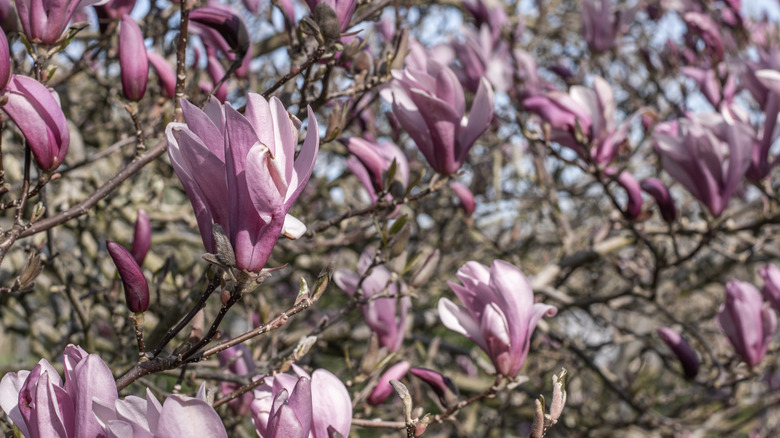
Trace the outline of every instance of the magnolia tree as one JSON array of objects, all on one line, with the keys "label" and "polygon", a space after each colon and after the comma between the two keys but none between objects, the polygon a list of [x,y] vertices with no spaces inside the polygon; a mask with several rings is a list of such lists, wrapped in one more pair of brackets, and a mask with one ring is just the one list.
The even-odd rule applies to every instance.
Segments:
[{"label": "magnolia tree", "polygon": [[368,0],[189,1],[0,0],[0,210],[0,408],[7,437],[103,437],[610,436],[776,436],[780,430],[780,356],[775,337],[780,300],[780,185],[773,146],[780,133],[780,8],[769,2],[742,4],[739,0],[533,1],[448,0],[439,2]]}]

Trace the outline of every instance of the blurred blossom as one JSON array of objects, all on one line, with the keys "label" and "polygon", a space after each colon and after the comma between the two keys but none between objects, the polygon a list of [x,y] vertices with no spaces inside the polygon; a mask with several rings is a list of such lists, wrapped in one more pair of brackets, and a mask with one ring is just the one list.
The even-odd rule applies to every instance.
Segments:
[{"label": "blurred blossom", "polygon": [[583,36],[591,51],[596,52],[602,52],[615,48],[618,40],[628,29],[628,25],[643,2],[640,2],[628,11],[613,11],[611,0],[581,0],[581,14],[583,29]]},{"label": "blurred blossom", "polygon": [[295,156],[300,121],[286,111],[282,103],[275,96],[267,101],[259,94],[249,93],[244,116],[228,105],[221,105],[213,98],[206,104],[205,113],[187,101],[182,99],[182,109],[186,123],[170,123],[166,130],[169,156],[175,171],[182,183],[195,211],[202,239],[207,251],[216,255],[217,246],[213,236],[212,224],[219,224],[229,239],[235,254],[236,268],[256,273],[263,268],[280,234],[285,234],[285,224],[300,228],[301,222],[286,214],[303,189],[312,172],[319,144],[318,126],[313,112],[308,109],[309,121],[306,138],[296,160]]},{"label": "blurred blossom", "polygon": [[762,290],[764,299],[777,311],[780,311],[780,269],[776,266],[772,264],[767,264],[758,271],[764,282],[764,286]]},{"label": "blurred blossom", "polygon": [[357,5],[357,0],[306,0],[307,5],[314,16],[315,20],[317,19],[315,12],[318,4],[323,3],[323,2],[329,5],[337,14],[341,32],[343,33],[348,29]]},{"label": "blurred blossom", "polygon": [[175,95],[176,79],[176,75],[173,69],[166,59],[156,53],[147,50],[147,55],[149,63],[158,76],[159,82],[163,96],[169,98],[173,98]]},{"label": "blurred blossom", "polygon": [[721,329],[726,335],[739,356],[751,367],[758,365],[764,357],[777,328],[776,315],[772,309],[764,306],[761,293],[751,284],[731,279],[726,285],[726,301],[721,307],[716,319]]},{"label": "blurred blossom", "polygon": [[194,9],[190,12],[189,17],[192,32],[200,36],[205,46],[219,50],[232,61],[236,56],[245,57],[249,50],[251,41],[244,21],[237,12],[228,6],[215,2],[210,2],[208,6]]},{"label": "blurred blossom", "polygon": [[144,312],[148,309],[149,303],[149,293],[148,284],[138,264],[129,251],[121,245],[115,242],[107,241],[107,249],[116,267],[122,281],[127,305],[130,311],[137,313]]},{"label": "blurred blossom", "polygon": [[[680,72],[693,79],[699,87],[702,93],[712,106],[717,110],[719,110],[732,104],[737,90],[735,75],[726,72],[726,66],[722,63],[717,70],[711,68],[705,69],[696,67],[684,66],[680,68]],[[725,81],[721,80],[725,75]]]},{"label": "blurred blossom", "polygon": [[477,92],[482,78],[486,78],[496,91],[505,91],[511,86],[513,71],[509,62],[511,58],[508,45],[502,40],[494,41],[487,25],[483,25],[478,32],[470,28],[464,28],[461,32],[465,39],[463,41],[457,40],[452,44],[462,68],[455,70],[465,88],[472,92]]},{"label": "blurred blossom", "polygon": [[227,433],[221,419],[215,410],[205,399],[205,382],[195,398],[176,394],[168,396],[162,405],[147,387],[145,399],[135,396],[129,396],[123,399],[116,399],[111,403],[95,399],[93,408],[95,416],[108,437],[122,438],[183,437],[202,437],[227,438]]},{"label": "blurred blossom", "polygon": [[130,15],[135,6],[137,0],[110,0],[103,4],[96,4],[94,7],[98,20],[101,25],[101,32],[103,32],[108,21],[117,21],[121,19],[123,15]]},{"label": "blurred blossom", "polygon": [[[211,79],[211,85],[206,93],[211,93],[217,83],[219,83],[225,75],[225,71],[219,60],[217,59],[215,51],[211,48],[207,48],[207,71]],[[214,92],[214,96],[222,103],[224,103],[227,97],[227,84],[226,81],[221,83],[218,89]]]},{"label": "blurred blossom", "polygon": [[612,88],[603,78],[595,76],[592,89],[582,86],[572,86],[568,94],[556,91],[527,98],[522,102],[526,109],[537,114],[551,126],[551,140],[570,148],[583,158],[587,159],[600,166],[606,165],[612,162],[619,152],[619,148],[626,140],[631,118],[618,125],[616,119],[617,108]]},{"label": "blurred blossom", "polygon": [[686,340],[678,333],[670,328],[662,327],[657,330],[660,337],[672,351],[678,359],[683,369],[684,374],[687,379],[694,379],[698,373],[700,364],[696,353]]},{"label": "blurred blossom", "polygon": [[[244,344],[240,344],[222,351],[218,353],[219,362],[221,367],[228,367],[224,372],[239,375],[247,375],[255,373],[255,364],[250,351]],[[249,412],[251,403],[255,399],[251,391],[237,398],[230,401],[228,405],[235,415],[242,416]],[[219,384],[221,392],[225,397],[241,387],[239,383],[223,381]]]},{"label": "blurred blossom", "polygon": [[[377,336],[380,344],[390,352],[397,351],[403,343],[407,314],[411,307],[411,300],[409,296],[400,297],[407,289],[405,283],[400,280],[394,280],[390,271],[383,266],[374,266],[369,274],[365,276],[373,261],[374,249],[368,248],[362,253],[357,266],[357,272],[339,268],[334,274],[333,279],[336,284],[350,296],[355,296],[359,287],[362,292],[362,298],[369,301],[361,306],[361,311],[366,323]],[[382,294],[383,298],[370,299],[377,294]]]},{"label": "blurred blossom", "polygon": [[391,142],[374,143],[358,137],[341,138],[340,140],[352,154],[347,160],[348,167],[366,189],[374,203],[378,200],[377,192],[391,189],[385,186],[386,174],[394,160],[396,164],[395,180],[401,183],[404,188],[408,185],[409,175],[409,164],[404,152],[397,146]]},{"label": "blurred blossom", "polygon": [[[263,377],[264,383],[255,389],[251,409],[256,430],[260,437],[285,436],[316,438],[330,438],[333,430],[345,437],[349,435],[352,417],[352,406],[349,393],[343,383],[329,371],[322,369],[315,370],[310,377],[302,368],[292,365],[298,377],[283,373],[272,376]],[[307,392],[305,386],[309,387],[310,398],[307,402],[304,396]],[[289,415],[293,414],[300,428],[296,429],[296,424]],[[278,397],[282,391],[286,391],[286,396]],[[304,424],[306,418],[310,419],[310,424]],[[298,386],[302,380],[309,383]],[[272,415],[278,418],[271,423]],[[293,398],[298,390],[302,392]],[[286,407],[282,407],[286,402]]]},{"label": "blurred blossom", "polygon": [[406,374],[410,367],[410,364],[406,361],[402,361],[391,367],[381,376],[376,386],[368,397],[367,400],[370,405],[377,405],[383,403],[394,391],[390,384],[390,380],[400,380]]},{"label": "blurred blossom", "polygon": [[653,196],[659,208],[663,220],[668,223],[672,223],[676,218],[677,214],[675,205],[667,187],[659,180],[655,178],[646,178],[640,182],[640,188],[652,196]]},{"label": "blurred blossom", "polygon": [[533,292],[527,279],[518,268],[504,261],[495,260],[490,268],[474,261],[468,262],[458,270],[457,276],[463,285],[452,282],[447,282],[465,307],[459,306],[446,298],[440,299],[438,306],[440,318],[446,327],[463,335],[475,342],[489,356],[495,367],[498,374],[508,377],[515,377],[524,364],[529,351],[531,336],[539,320],[544,316],[552,317],[557,313],[557,309],[552,306],[534,302]]},{"label": "blurred blossom", "polygon": [[401,125],[409,134],[434,170],[443,174],[452,174],[458,171],[465,161],[469,151],[476,141],[489,128],[493,115],[493,91],[489,83],[483,78],[472,104],[470,116],[466,117],[466,105],[463,88],[452,70],[436,61],[428,60],[424,71],[411,68],[392,71],[393,80],[390,85],[382,90],[382,97],[392,104],[394,113]]},{"label": "blurred blossom", "polygon": [[[624,216],[629,219],[635,219],[640,215],[642,208],[642,201],[640,184],[633,175],[626,170],[622,170],[615,180],[626,192],[627,196],[627,203],[623,210]],[[616,169],[605,169],[605,173],[609,176],[614,176]]]},{"label": "blurred blossom", "polygon": [[497,41],[501,36],[502,29],[508,23],[509,19],[504,8],[504,3],[496,0],[476,0],[462,3],[463,7],[474,17],[476,23],[476,27],[482,29],[483,27],[490,30],[493,41]]},{"label": "blurred blossom", "polygon": [[469,217],[474,213],[475,209],[475,201],[474,196],[470,189],[466,186],[456,181],[450,183],[450,187],[454,192],[458,198],[460,202],[461,206],[465,213]]},{"label": "blurred blossom", "polygon": [[0,406],[26,438],[60,437],[65,438],[93,437],[102,435],[102,429],[93,411],[93,403],[113,404],[117,399],[117,389],[112,373],[108,366],[96,354],[87,354],[82,348],[68,344],[63,354],[65,380],[64,385],[61,377],[48,361],[42,358],[32,371],[8,372],[0,382]]},{"label": "blurred blossom", "polygon": [[119,41],[119,60],[121,72],[121,78],[125,97],[131,101],[139,101],[145,93],[148,79],[148,74],[149,64],[143,36],[137,23],[128,15],[123,15],[121,21]]},{"label": "blurred blossom", "polygon": [[151,241],[151,224],[148,216],[145,210],[139,209],[137,213],[137,217],[134,229],[134,237],[132,245],[132,254],[134,259],[139,266],[142,265],[145,258],[149,250]]},{"label": "blurred blossom", "polygon": [[751,72],[752,76],[758,83],[765,93],[762,108],[765,114],[762,129],[758,134],[753,149],[750,168],[748,169],[747,176],[751,181],[759,181],[767,176],[771,170],[777,163],[776,159],[770,160],[769,153],[771,147],[780,134],[776,129],[778,114],[780,114],[780,71],[773,69],[763,69]]},{"label": "blurred blossom", "polygon": [[728,122],[718,113],[694,115],[674,121],[666,122],[657,125],[653,134],[655,149],[661,157],[663,168],[709,209],[713,216],[717,217],[724,211],[731,197],[736,191],[750,165],[752,147],[753,143],[750,128],[739,122]]},{"label": "blurred blossom", "polygon": [[430,369],[420,368],[411,368],[409,372],[424,381],[433,389],[443,406],[448,409],[452,408],[457,405],[459,401],[458,394],[458,390],[455,384],[450,378]]},{"label": "blurred blossom", "polygon": [[706,13],[691,11],[683,14],[683,19],[689,30],[699,36],[704,43],[707,51],[714,61],[718,61],[722,60],[725,49],[724,42],[722,37],[723,33],[719,28],[717,23]]}]

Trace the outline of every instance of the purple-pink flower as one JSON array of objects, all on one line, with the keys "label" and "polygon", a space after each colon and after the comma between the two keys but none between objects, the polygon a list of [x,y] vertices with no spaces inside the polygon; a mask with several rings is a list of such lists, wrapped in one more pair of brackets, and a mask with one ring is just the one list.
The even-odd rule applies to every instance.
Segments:
[{"label": "purple-pink flower", "polygon": [[115,399],[111,404],[102,400],[94,400],[93,409],[96,417],[106,436],[113,438],[156,438],[201,437],[227,438],[227,433],[220,417],[211,405],[206,401],[205,384],[202,384],[195,398],[176,394],[168,396],[162,405],[147,387],[145,399],[135,396],[129,396],[123,399]]},{"label": "purple-pink flower", "polygon": [[470,339],[483,349],[492,361],[498,374],[508,377],[515,377],[524,363],[529,351],[531,336],[539,320],[544,316],[554,316],[558,310],[552,306],[534,302],[533,291],[527,279],[518,268],[502,260],[495,260],[490,268],[474,261],[468,262],[458,270],[457,275],[462,284],[447,282],[464,306],[459,306],[445,297],[439,301],[438,308],[441,320],[446,327],[463,335]]},{"label": "purple-pink flower", "polygon": [[662,123],[656,126],[653,136],[656,150],[661,157],[663,168],[709,209],[713,216],[719,216],[725,209],[730,199],[737,189],[750,165],[753,146],[752,134],[749,127],[736,121],[727,121],[719,113],[693,115],[676,121]]},{"label": "purple-pink flower", "polygon": [[147,282],[137,262],[129,251],[121,245],[115,242],[106,241],[107,249],[113,261],[116,266],[122,281],[127,305],[130,310],[135,313],[145,312],[148,308],[149,302],[149,291]]},{"label": "purple-pink flower", "polygon": [[51,45],[57,42],[62,35],[76,9],[83,0],[17,0],[15,3],[18,15],[21,22],[23,31],[29,42]]},{"label": "purple-pink flower", "polygon": [[142,265],[150,248],[151,240],[151,224],[148,215],[144,209],[138,209],[134,230],[134,236],[132,244],[131,252],[136,263],[140,266]]},{"label": "purple-pink flower", "polygon": [[212,233],[212,224],[219,224],[229,238],[235,254],[236,268],[256,273],[263,268],[279,236],[287,226],[300,230],[302,224],[287,213],[303,189],[312,172],[319,144],[318,128],[314,113],[309,109],[309,123],[306,138],[296,160],[295,156],[300,121],[286,111],[281,101],[274,97],[267,101],[261,95],[249,93],[244,116],[228,105],[220,105],[213,97],[206,105],[205,112],[183,99],[182,108],[186,123],[170,123],[166,130],[169,147],[168,152],[175,171],[182,183],[195,211],[202,239],[207,251],[215,254],[217,250]]},{"label": "purple-pink flower", "polygon": [[[373,267],[370,274],[366,275],[373,259],[374,250],[368,249],[362,253],[357,266],[358,273],[344,269],[340,269],[335,272],[333,278],[335,283],[350,296],[355,296],[359,287],[362,292],[362,297],[369,301],[360,307],[366,323],[377,336],[380,344],[390,352],[397,351],[403,343],[405,326],[408,312],[411,307],[411,300],[408,296],[400,297],[406,290],[406,286],[401,280],[393,280],[391,272],[383,266],[377,266]],[[372,297],[379,294],[386,294],[387,297],[372,299]],[[360,279],[365,275],[361,284]]]},{"label": "purple-pink flower", "polygon": [[402,361],[387,369],[381,376],[376,386],[368,397],[367,400],[370,405],[377,405],[382,403],[393,393],[393,389],[390,383],[391,380],[399,380],[410,370],[410,364],[406,361]]},{"label": "purple-pink flower", "polygon": [[454,72],[447,67],[431,59],[427,59],[425,70],[420,70],[408,67],[403,70],[392,70],[394,80],[382,92],[382,96],[392,104],[394,114],[403,128],[407,131],[434,170],[443,174],[452,174],[458,171],[465,161],[469,151],[476,141],[489,126],[493,116],[493,91],[489,83],[483,78],[480,82],[468,119],[466,115],[466,106],[463,88]]},{"label": "purple-pink flower", "polygon": [[762,290],[762,293],[765,299],[776,311],[780,311],[780,269],[775,265],[771,264],[767,264],[758,271],[764,282],[764,286]]},{"label": "purple-pink flower", "polygon": [[302,368],[292,365],[297,377],[285,373],[263,377],[264,383],[254,391],[255,399],[252,403],[251,408],[254,423],[258,434],[261,438],[279,437],[330,438],[333,432],[337,432],[343,436],[349,436],[352,417],[352,406],[349,393],[343,383],[329,371],[322,369],[315,370],[310,377]]},{"label": "purple-pink flower", "polygon": [[726,300],[717,316],[717,322],[740,357],[751,367],[758,365],[764,357],[777,328],[776,315],[772,309],[764,305],[761,293],[752,284],[736,280],[732,280],[726,283]]},{"label": "purple-pink flower", "polygon": [[583,27],[583,36],[591,51],[596,52],[601,52],[614,48],[618,40],[627,29],[629,23],[633,17],[641,3],[635,7],[627,11],[612,11],[612,0],[582,0],[581,5],[581,15]]},{"label": "purple-pink flower", "polygon": [[389,190],[389,187],[385,187],[385,180],[386,174],[394,160],[396,164],[395,180],[400,182],[405,188],[408,184],[409,176],[409,163],[403,151],[397,146],[391,142],[375,143],[357,137],[343,138],[339,141],[345,144],[352,155],[347,158],[347,166],[355,175],[368,192],[373,202],[378,200],[377,192]]},{"label": "purple-pink flower", "polygon": [[619,126],[616,121],[617,108],[612,88],[606,80],[598,76],[594,78],[592,89],[584,86],[572,86],[568,94],[557,91],[550,92],[545,95],[537,95],[526,98],[523,103],[526,109],[537,114],[551,126],[551,140],[570,148],[583,158],[587,159],[600,166],[609,164],[614,160],[627,136],[630,120],[623,121]]},{"label": "purple-pink flower", "polygon": [[641,189],[651,195],[655,200],[659,208],[663,220],[668,223],[672,223],[676,219],[677,213],[673,198],[672,198],[668,189],[665,184],[656,178],[646,178],[640,182]]},{"label": "purple-pink flower", "polygon": [[0,405],[11,420],[27,438],[59,437],[63,438],[94,437],[102,435],[102,429],[93,412],[93,402],[114,403],[118,396],[115,382],[111,370],[96,354],[88,354],[79,347],[69,344],[63,354],[65,380],[64,385],[59,373],[43,358],[32,370],[7,373],[0,382]]}]

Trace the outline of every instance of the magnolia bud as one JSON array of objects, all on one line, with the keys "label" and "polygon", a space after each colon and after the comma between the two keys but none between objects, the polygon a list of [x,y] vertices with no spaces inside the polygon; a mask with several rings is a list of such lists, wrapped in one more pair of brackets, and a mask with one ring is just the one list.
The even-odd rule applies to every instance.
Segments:
[{"label": "magnolia bud", "polygon": [[135,225],[134,236],[132,247],[132,254],[134,259],[139,266],[142,265],[150,247],[151,237],[151,225],[147,213],[142,209],[138,209],[137,218]]},{"label": "magnolia bud", "polygon": [[459,401],[458,394],[458,390],[453,381],[449,378],[435,371],[423,368],[413,368],[408,371],[425,382],[434,390],[440,401],[445,408],[450,409],[457,405]]},{"label": "magnolia bud", "polygon": [[132,312],[137,313],[143,312],[147,310],[149,303],[149,291],[147,282],[139,266],[136,262],[131,253],[121,245],[115,242],[107,241],[107,249],[116,266],[124,286],[126,302],[128,307]]},{"label": "magnolia bud", "polygon": [[148,77],[148,69],[149,65],[142,33],[136,22],[128,15],[123,15],[121,22],[119,44],[119,58],[124,95],[128,100],[137,101],[143,97],[146,89]]}]

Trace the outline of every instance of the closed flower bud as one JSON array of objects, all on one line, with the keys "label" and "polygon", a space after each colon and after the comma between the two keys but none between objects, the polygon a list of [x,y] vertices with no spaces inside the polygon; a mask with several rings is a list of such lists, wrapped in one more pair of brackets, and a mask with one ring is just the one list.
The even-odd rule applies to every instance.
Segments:
[{"label": "closed flower bud", "polygon": [[679,360],[687,379],[694,379],[698,373],[699,369],[699,361],[695,352],[685,339],[677,332],[667,327],[658,328],[658,333],[661,338],[669,347]]},{"label": "closed flower bud", "polygon": [[146,90],[148,75],[149,64],[142,33],[136,22],[128,15],[123,15],[121,23],[119,42],[119,57],[123,90],[125,97],[131,101],[139,101],[143,96]]},{"label": "closed flower bud", "polygon": [[135,225],[134,236],[132,247],[132,254],[134,259],[139,266],[142,265],[150,247],[151,237],[151,225],[147,213],[142,209],[138,209],[137,218]]},{"label": "closed flower bud", "polygon": [[132,312],[139,313],[147,310],[149,303],[149,291],[147,281],[138,265],[130,252],[118,243],[107,240],[107,248],[117,268],[124,287],[127,306]]},{"label": "closed flower bud", "polygon": [[409,372],[426,382],[435,392],[443,406],[448,409],[453,408],[458,402],[458,390],[453,381],[449,378],[435,371],[423,368],[411,368]]},{"label": "closed flower bud", "polygon": [[393,392],[393,388],[390,383],[391,380],[399,380],[409,371],[410,365],[407,361],[402,361],[387,370],[380,378],[376,386],[367,399],[368,403],[372,405],[378,405],[385,401]]},{"label": "closed flower bud", "polygon": [[662,217],[665,222],[670,223],[674,222],[677,214],[673,199],[672,198],[667,187],[659,180],[655,178],[645,178],[640,184],[641,188],[655,199],[660,211]]},{"label": "closed flower bud", "polygon": [[780,270],[774,265],[769,264],[758,270],[764,282],[764,286],[762,292],[765,299],[776,311],[780,311]]}]

